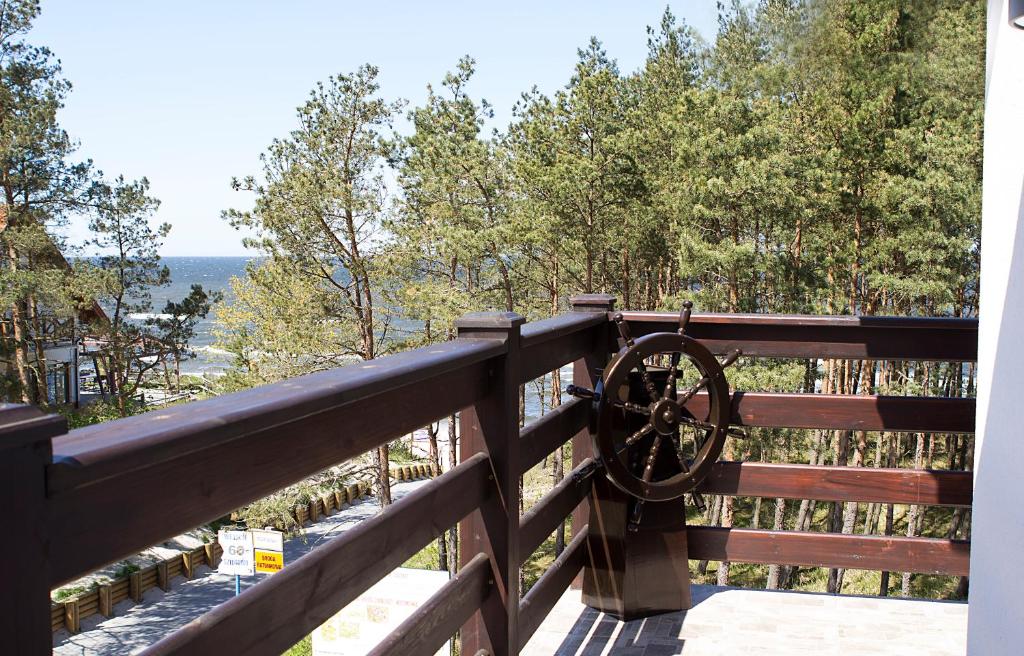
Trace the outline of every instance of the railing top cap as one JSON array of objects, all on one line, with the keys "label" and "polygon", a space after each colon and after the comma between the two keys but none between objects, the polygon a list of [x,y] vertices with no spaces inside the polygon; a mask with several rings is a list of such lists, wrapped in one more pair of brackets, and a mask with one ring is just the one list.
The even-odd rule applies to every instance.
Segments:
[{"label": "railing top cap", "polygon": [[510,329],[522,325],[527,320],[521,315],[514,312],[473,312],[465,315],[454,322],[457,329]]},{"label": "railing top cap", "polygon": [[67,432],[67,423],[65,418],[59,415],[46,415],[37,407],[19,404],[0,403],[0,452],[9,449],[21,447],[39,441],[49,440],[53,437]]},{"label": "railing top cap", "polygon": [[581,294],[570,297],[570,303],[574,308],[579,307],[591,308],[603,310],[611,310],[614,306],[616,300],[615,296],[607,294]]}]

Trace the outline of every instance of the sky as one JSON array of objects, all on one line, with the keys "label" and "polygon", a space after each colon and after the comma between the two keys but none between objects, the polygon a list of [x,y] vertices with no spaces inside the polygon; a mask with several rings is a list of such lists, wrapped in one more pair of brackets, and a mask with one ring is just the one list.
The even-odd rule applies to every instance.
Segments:
[{"label": "sky", "polygon": [[[714,0],[549,2],[370,2],[297,0],[290,2],[207,0],[203,2],[42,0],[42,12],[26,40],[50,48],[62,62],[64,75],[74,86],[59,117],[64,128],[80,145],[79,158],[90,158],[107,177],[149,178],[152,194],[162,202],[153,221],[173,224],[160,253],[166,256],[246,255],[241,234],[219,217],[225,208],[249,209],[253,198],[230,189],[230,178],[259,173],[259,155],[275,137],[285,137],[295,125],[295,110],[317,82],[369,62],[379,67],[382,96],[405,99],[413,106],[425,100],[427,83],[436,84],[467,53],[478,62],[470,92],[494,105],[496,127],[506,126],[520,94],[535,86],[549,95],[569,82],[578,49],[596,35],[624,73],[638,69],[646,54],[646,25],[658,25],[667,3],[675,14],[710,40],[715,33],[717,12]],[[86,232],[82,221],[70,227],[71,242],[81,241]]]}]

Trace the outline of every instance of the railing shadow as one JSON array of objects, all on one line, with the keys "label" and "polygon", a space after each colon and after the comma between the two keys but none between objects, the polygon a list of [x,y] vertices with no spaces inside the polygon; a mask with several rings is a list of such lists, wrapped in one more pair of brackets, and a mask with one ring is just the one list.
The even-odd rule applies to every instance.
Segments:
[{"label": "railing shadow", "polygon": [[685,610],[625,622],[621,622],[614,617],[585,606],[576,620],[554,652],[554,656],[598,656],[604,654],[611,656],[632,656],[642,654],[655,654],[667,656],[683,653],[685,640],[678,637],[686,614]]}]

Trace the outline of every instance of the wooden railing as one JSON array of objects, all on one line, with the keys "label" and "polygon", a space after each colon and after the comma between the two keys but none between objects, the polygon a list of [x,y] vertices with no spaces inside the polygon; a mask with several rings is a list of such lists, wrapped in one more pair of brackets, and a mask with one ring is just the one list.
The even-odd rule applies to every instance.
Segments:
[{"label": "wooden railing", "polygon": [[[572,361],[575,383],[591,384],[615,347],[608,317],[614,300],[602,295],[575,297],[574,312],[528,325],[515,314],[470,315],[458,323],[458,339],[377,360],[70,432],[62,419],[19,406],[0,406],[0,498],[8,509],[8,530],[27,539],[0,543],[3,589],[0,599],[0,653],[41,654],[50,651],[49,590],[173,535],[218,518],[245,504],[438,419],[460,413],[461,463],[381,512],[147,649],[146,654],[221,654],[226,644],[236,653],[276,655],[299,640],[454,524],[461,526],[460,572],[375,650],[375,654],[430,654],[459,630],[464,654],[512,654],[522,647],[587,562],[587,497],[599,470],[591,460],[587,404],[573,400],[519,432],[518,387]],[[977,322],[966,320],[693,315],[690,332],[719,354],[738,347],[748,356],[945,360],[975,359]],[[692,558],[967,574],[967,544],[959,541],[691,527],[688,531]],[[971,474],[720,462],[702,487],[713,494],[969,506]],[[733,419],[744,425],[973,432],[973,400],[752,394],[737,396]],[[526,514],[519,517],[519,476],[571,438],[574,471]],[[519,598],[519,567],[571,512],[574,538],[524,598]],[[675,328],[671,314],[626,313],[636,334]]]},{"label": "wooden railing", "polygon": [[[754,315],[694,315],[686,331],[720,355],[739,347],[749,357],[969,362],[977,359],[977,320],[963,319],[888,317],[821,317]],[[969,567],[969,542],[963,540],[690,526],[687,535],[691,559],[843,568],[965,576]],[[967,471],[921,470],[735,462],[718,462],[698,490],[708,494],[824,501],[970,507],[972,499],[972,473]],[[744,427],[973,434],[976,402],[973,398],[819,394],[737,393],[732,399],[732,422]],[[624,312],[636,335],[674,329],[676,316],[656,313]],[[707,399],[698,395],[687,406],[695,413],[705,410]]]}]

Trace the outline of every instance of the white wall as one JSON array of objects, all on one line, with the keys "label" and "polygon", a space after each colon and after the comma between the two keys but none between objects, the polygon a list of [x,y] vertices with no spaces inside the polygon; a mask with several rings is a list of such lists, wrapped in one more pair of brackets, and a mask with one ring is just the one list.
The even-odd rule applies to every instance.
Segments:
[{"label": "white wall", "polygon": [[976,446],[968,636],[968,653],[974,655],[1024,654],[1024,450],[1024,223],[1024,31],[1009,25],[1006,0],[989,0],[986,88],[978,394],[978,427]]}]

